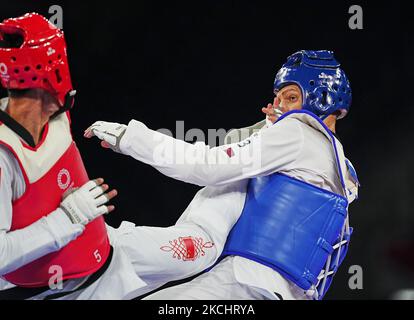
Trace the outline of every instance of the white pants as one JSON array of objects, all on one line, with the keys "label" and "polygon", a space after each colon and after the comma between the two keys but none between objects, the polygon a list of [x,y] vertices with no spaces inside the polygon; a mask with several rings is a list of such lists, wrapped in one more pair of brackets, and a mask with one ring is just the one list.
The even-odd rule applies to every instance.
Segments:
[{"label": "white pants", "polygon": [[144,300],[267,300],[269,299],[254,288],[239,282],[235,276],[233,266],[233,257],[227,257],[212,269],[189,282],[162,290],[144,298]]}]

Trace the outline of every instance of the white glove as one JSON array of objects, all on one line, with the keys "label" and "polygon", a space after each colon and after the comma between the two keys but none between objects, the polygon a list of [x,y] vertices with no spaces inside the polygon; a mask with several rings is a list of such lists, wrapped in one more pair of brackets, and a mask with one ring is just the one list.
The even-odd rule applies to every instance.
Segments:
[{"label": "white glove", "polygon": [[101,121],[97,121],[88,128],[85,132],[84,137],[90,138],[95,135],[100,139],[107,143],[102,146],[108,147],[115,151],[120,153],[120,142],[127,128],[127,126],[123,124]]},{"label": "white glove", "polygon": [[72,189],[64,198],[60,205],[60,207],[74,224],[78,223],[84,225],[88,224],[91,221],[100,216],[109,212],[107,205],[103,205],[109,201],[109,199],[103,187],[99,185],[95,180],[91,180],[78,189]]}]

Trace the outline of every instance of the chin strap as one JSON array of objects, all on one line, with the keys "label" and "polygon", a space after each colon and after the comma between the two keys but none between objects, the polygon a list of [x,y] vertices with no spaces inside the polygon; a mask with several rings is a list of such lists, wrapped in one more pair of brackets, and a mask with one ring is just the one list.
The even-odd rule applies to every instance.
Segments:
[{"label": "chin strap", "polygon": [[52,119],[65,112],[70,110],[73,107],[74,103],[74,99],[76,94],[76,90],[71,90],[66,94],[65,99],[64,105],[54,114],[53,115],[51,118]]}]

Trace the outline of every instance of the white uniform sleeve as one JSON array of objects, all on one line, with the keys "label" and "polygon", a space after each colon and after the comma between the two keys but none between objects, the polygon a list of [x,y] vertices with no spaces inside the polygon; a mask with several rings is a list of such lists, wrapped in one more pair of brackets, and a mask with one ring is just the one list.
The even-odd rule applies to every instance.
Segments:
[{"label": "white uniform sleeve", "polygon": [[0,178],[0,275],[4,275],[17,269],[47,254],[58,250],[75,238],[83,231],[83,226],[73,224],[61,209],[57,209],[48,215],[25,228],[14,231],[10,231],[12,220],[12,192],[13,170],[16,170],[11,160],[7,158],[7,154],[2,150],[0,150]]},{"label": "white uniform sleeve", "polygon": [[279,123],[255,133],[250,137],[240,142],[212,148],[202,142],[191,144],[149,129],[141,122],[134,120],[130,122],[120,145],[121,152],[152,166],[165,175],[182,181],[202,186],[216,186],[257,176],[266,175],[289,168],[294,162],[301,151],[304,139],[301,127],[297,119],[285,119]]}]

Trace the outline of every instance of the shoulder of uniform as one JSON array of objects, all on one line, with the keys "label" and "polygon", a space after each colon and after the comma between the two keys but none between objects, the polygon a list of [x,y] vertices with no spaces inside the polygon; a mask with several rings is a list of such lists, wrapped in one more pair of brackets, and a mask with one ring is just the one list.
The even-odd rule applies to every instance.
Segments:
[{"label": "shoulder of uniform", "polygon": [[2,175],[3,175],[8,173],[10,176],[10,171],[13,166],[14,157],[10,151],[4,146],[0,144],[0,168]]},{"label": "shoulder of uniform", "polygon": [[292,131],[293,134],[296,134],[303,133],[301,129],[303,126],[307,126],[307,124],[303,122],[300,118],[294,117],[286,117],[275,123],[271,126],[269,127],[270,129],[274,128],[276,130],[281,130],[285,131],[287,130]]},{"label": "shoulder of uniform", "polygon": [[0,143],[0,161],[4,160],[5,161],[13,158],[13,155],[11,151],[5,146]]},{"label": "shoulder of uniform", "polygon": [[274,142],[279,148],[281,144],[286,146],[288,141],[289,148],[292,150],[297,149],[297,153],[296,156],[298,156],[303,148],[305,141],[305,133],[304,126],[307,126],[299,120],[294,118],[285,118],[280,121],[278,121],[268,128],[263,131],[263,135],[267,137],[267,140],[272,146]]},{"label": "shoulder of uniform", "polygon": [[283,116],[273,124],[275,125],[279,124],[279,125],[291,123],[295,123],[298,124],[303,123],[302,119],[295,113],[290,113]]}]

